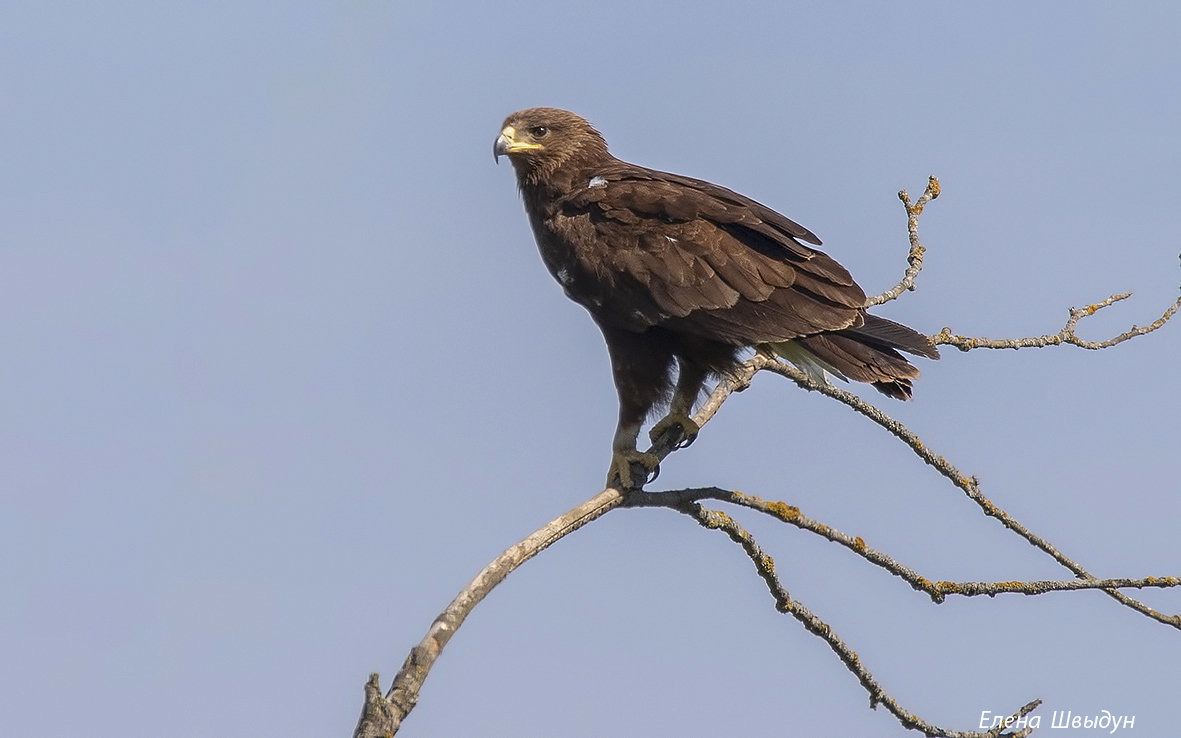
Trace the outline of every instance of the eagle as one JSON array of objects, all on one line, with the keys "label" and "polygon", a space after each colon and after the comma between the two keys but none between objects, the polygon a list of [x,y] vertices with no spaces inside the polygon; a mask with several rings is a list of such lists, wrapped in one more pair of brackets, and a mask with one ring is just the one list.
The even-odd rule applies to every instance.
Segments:
[{"label": "eagle", "polygon": [[519,189],[543,262],[570,299],[586,308],[605,338],[620,406],[606,484],[624,489],[640,488],[659,472],[657,456],[637,451],[638,434],[655,407],[668,406],[667,415],[650,429],[652,441],[671,431],[679,445],[691,443],[700,430],[689,414],[708,380],[736,370],[749,348],[786,359],[823,383],[828,375],[869,384],[889,397],[907,401],[919,372],[899,351],[937,360],[939,352],[927,337],[908,327],[866,312],[866,296],[844,267],[816,247],[822,243],[811,231],[756,201],[721,186],[624,162],[610,154],[604,137],[584,118],[565,110],[539,106],[508,115],[494,143],[494,158],[507,155],[514,168]]}]

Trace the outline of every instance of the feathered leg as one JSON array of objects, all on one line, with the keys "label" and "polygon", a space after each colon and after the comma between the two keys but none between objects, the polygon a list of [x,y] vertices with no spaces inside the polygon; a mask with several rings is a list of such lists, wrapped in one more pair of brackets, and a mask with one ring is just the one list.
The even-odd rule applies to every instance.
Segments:
[{"label": "feathered leg", "polygon": [[612,445],[612,460],[607,477],[607,484],[625,489],[640,488],[659,472],[659,460],[652,454],[639,452],[636,447],[639,431],[652,408],[668,391],[674,355],[665,342],[652,333],[636,333],[625,330],[601,326],[610,357],[614,379],[619,399],[619,418]]},{"label": "feathered leg", "polygon": [[670,430],[677,434],[677,448],[687,447],[695,440],[700,428],[690,415],[710,370],[705,367],[680,357],[678,361],[679,369],[678,377],[668,414],[653,426],[649,434],[650,440],[654,443],[663,435]]}]

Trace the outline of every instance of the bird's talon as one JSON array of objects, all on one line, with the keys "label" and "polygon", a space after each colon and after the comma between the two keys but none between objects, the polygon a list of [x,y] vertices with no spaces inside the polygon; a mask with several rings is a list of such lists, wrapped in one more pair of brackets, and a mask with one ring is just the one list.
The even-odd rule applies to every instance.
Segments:
[{"label": "bird's talon", "polygon": [[[633,451],[615,451],[607,476],[607,485],[625,490],[640,489],[646,484],[656,479],[660,473],[659,459],[655,454]],[[643,470],[643,477],[639,484],[633,483],[632,469],[638,466]]]},{"label": "bird's talon", "polygon": [[700,430],[700,426],[691,418],[683,414],[670,414],[655,424],[649,434],[650,439],[654,444],[671,429],[675,429],[677,441],[674,448],[681,449],[690,446],[695,440]]}]

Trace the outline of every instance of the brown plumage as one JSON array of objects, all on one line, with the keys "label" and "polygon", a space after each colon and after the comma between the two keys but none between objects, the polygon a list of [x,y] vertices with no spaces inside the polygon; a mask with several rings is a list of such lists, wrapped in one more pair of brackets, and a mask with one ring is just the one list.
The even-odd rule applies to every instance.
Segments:
[{"label": "brown plumage", "polygon": [[813,246],[822,243],[812,232],[761,204],[716,184],[629,164],[612,157],[602,136],[584,119],[563,109],[533,108],[509,115],[495,144],[495,156],[509,155],[543,260],[570,298],[588,309],[606,339],[621,407],[608,482],[631,488],[631,464],[656,472],[656,459],[636,451],[637,434],[649,412],[673,390],[672,367],[679,367],[669,415],[653,428],[654,437],[673,428],[689,443],[698,430],[688,416],[707,378],[737,367],[743,349],[751,347],[776,353],[822,379],[825,372],[869,384],[893,398],[908,400],[918,371],[898,351],[938,358],[936,347],[917,331],[865,312],[866,295],[841,265]]}]

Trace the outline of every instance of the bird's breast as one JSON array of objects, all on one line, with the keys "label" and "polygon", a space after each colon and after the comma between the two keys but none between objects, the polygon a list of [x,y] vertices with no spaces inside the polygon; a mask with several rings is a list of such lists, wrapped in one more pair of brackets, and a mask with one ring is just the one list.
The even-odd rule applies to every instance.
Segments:
[{"label": "bird's breast", "polygon": [[617,275],[604,264],[610,257],[603,244],[589,229],[594,230],[588,223],[579,223],[577,218],[561,215],[549,218],[534,217],[532,213],[530,219],[543,263],[562,288],[568,298],[586,308],[596,322],[628,330],[643,331],[660,321],[662,317],[650,302],[632,294],[633,289],[617,280]]}]

